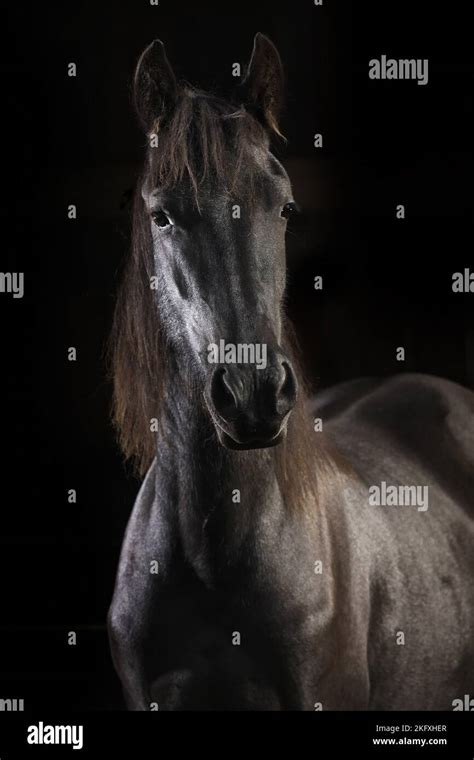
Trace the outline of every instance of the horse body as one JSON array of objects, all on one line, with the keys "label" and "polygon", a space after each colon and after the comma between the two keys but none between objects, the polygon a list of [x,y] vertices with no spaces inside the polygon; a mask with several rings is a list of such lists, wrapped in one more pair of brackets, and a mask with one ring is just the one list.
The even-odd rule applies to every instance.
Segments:
[{"label": "horse body", "polygon": [[[286,223],[295,207],[288,175],[269,149],[269,134],[276,132],[282,66],[274,46],[259,34],[237,106],[177,85],[161,43],[152,44],[140,58],[135,79],[136,104],[148,135],[158,136],[158,149],[151,147],[135,204],[134,247],[116,311],[114,338],[115,419],[125,452],[148,469],[126,531],[109,619],[112,654],[130,709],[221,709],[295,710],[332,709],[450,709],[453,701],[474,690],[473,614],[473,433],[474,395],[450,382],[417,376],[402,376],[386,382],[358,381],[318,394],[315,415],[323,419],[324,434],[314,430],[284,317]],[[429,507],[374,505],[369,499],[370,488],[382,484],[427,488]],[[209,363],[208,347],[226,345],[264,347],[262,365]]]},{"label": "horse body", "polygon": [[[352,463],[355,471],[320,473],[330,480],[321,490],[325,498],[302,518],[286,512],[267,452],[237,453],[225,451],[211,436],[203,448],[202,439],[207,419],[174,391],[169,415],[178,425],[172,445],[161,447],[138,497],[125,540],[111,616],[116,661],[123,676],[123,662],[131,664],[132,679],[124,679],[132,709],[147,709],[150,702],[157,702],[161,709],[314,709],[315,704],[325,709],[452,709],[453,700],[473,691],[474,679],[473,609],[474,535],[469,488],[465,488],[465,512],[458,491],[468,467],[472,467],[472,447],[468,439],[455,441],[456,418],[474,414],[474,395],[451,383],[421,376],[401,376],[360,395],[360,384],[351,382],[322,395],[317,407],[329,435]],[[430,493],[429,509],[422,513],[412,506],[370,506],[367,497],[367,485],[385,479],[393,483],[427,483]],[[432,471],[426,452],[439,447],[437,457],[454,465]],[[418,435],[426,441],[416,456],[396,438],[412,442]],[[158,559],[159,575],[149,574],[149,563]],[[185,418],[192,424],[185,437],[179,436]],[[232,490],[240,489],[241,503],[232,503]],[[417,415],[407,414],[416,399]],[[321,562],[322,573],[315,573],[316,562]],[[384,416],[396,424],[383,426]],[[315,470],[319,452],[315,444]],[[401,632],[405,642],[396,643]]]},{"label": "horse body", "polygon": [[[371,709],[451,709],[457,695],[472,692],[474,680],[474,551],[474,503],[474,393],[448,381],[419,375],[401,375],[381,383],[346,383],[323,394],[318,406],[320,414],[328,419],[326,429],[340,452],[348,458],[364,484],[363,507],[352,498],[350,512],[357,515],[356,541],[370,556],[370,623],[367,642]],[[393,484],[425,484],[429,493],[429,507],[423,512],[415,505],[367,506],[367,487],[384,481]],[[396,644],[397,632],[405,634],[403,644]]]}]

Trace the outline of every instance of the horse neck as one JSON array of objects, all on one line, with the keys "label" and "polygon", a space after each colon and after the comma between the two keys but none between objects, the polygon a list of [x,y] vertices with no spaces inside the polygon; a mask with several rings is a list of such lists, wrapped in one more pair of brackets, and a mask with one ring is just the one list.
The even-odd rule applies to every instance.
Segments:
[{"label": "horse neck", "polygon": [[[210,582],[238,565],[240,573],[243,564],[267,562],[266,553],[278,553],[278,563],[287,551],[294,552],[296,546],[305,555],[308,551],[314,564],[314,547],[318,546],[318,557],[329,561],[329,536],[324,504],[318,502],[316,490],[308,495],[308,504],[303,504],[303,496],[292,508],[287,495],[283,496],[277,478],[275,449],[236,451],[226,449],[219,442],[201,393],[192,390],[193,385],[177,367],[169,364],[172,381],[165,390],[161,416],[163,435],[160,441],[158,455],[159,464],[165,461],[169,480],[173,483],[173,496],[184,554],[200,575]],[[292,457],[295,441],[290,438],[284,456]],[[301,437],[301,420],[296,422],[293,436]],[[314,474],[318,469],[316,455],[312,467]]]},{"label": "horse neck", "polygon": [[180,534],[187,543],[187,553],[196,557],[216,555],[223,551],[227,558],[238,554],[254,537],[271,515],[273,522],[283,517],[284,507],[275,472],[273,449],[242,451],[228,450],[220,444],[201,394],[192,390],[193,383],[171,365],[169,375],[174,380],[166,387],[161,412],[161,435],[158,447],[158,462],[164,462],[175,483]]}]

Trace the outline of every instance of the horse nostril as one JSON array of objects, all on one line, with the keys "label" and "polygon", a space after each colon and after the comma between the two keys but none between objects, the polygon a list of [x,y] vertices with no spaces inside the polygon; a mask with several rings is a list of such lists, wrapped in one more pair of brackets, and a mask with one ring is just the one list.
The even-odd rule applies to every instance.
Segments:
[{"label": "horse nostril", "polygon": [[297,386],[294,372],[288,361],[282,361],[281,364],[282,373],[280,385],[277,391],[276,407],[279,414],[286,414],[295,404],[297,392]]},{"label": "horse nostril", "polygon": [[210,395],[212,402],[217,412],[224,418],[229,419],[236,416],[238,403],[234,392],[230,386],[228,380],[226,368],[219,368],[214,371],[211,382]]}]

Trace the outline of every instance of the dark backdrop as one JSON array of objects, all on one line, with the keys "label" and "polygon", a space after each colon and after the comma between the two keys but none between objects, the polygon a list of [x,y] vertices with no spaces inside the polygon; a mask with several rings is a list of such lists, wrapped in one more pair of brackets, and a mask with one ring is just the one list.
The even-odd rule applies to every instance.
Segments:
[{"label": "dark backdrop", "polygon": [[[144,143],[130,106],[130,79],[139,52],[155,37],[161,37],[180,76],[200,86],[224,93],[232,87],[231,63],[248,61],[255,31],[267,33],[280,49],[288,76],[288,104],[282,125],[289,144],[282,154],[304,213],[289,235],[289,311],[297,327],[308,374],[316,388],[354,377],[412,371],[439,374],[474,388],[473,294],[452,294],[451,274],[474,264],[472,241],[472,193],[473,77],[471,29],[458,3],[443,4],[440,15],[431,2],[392,2],[313,5],[313,1],[235,3],[235,14],[223,15],[208,3],[161,0],[157,9],[144,0],[115,2],[75,2],[50,10],[26,4],[2,11],[2,246],[0,271],[25,271],[25,295],[22,300],[0,293],[1,357],[1,498],[0,573],[2,592],[0,628],[0,697],[24,697],[28,708],[50,705],[97,709],[122,707],[120,688],[111,666],[104,623],[122,536],[138,485],[122,463],[108,419],[111,392],[103,357],[120,269],[128,250],[130,209],[126,202],[140,166]],[[412,82],[371,82],[367,75],[369,59],[384,54],[397,58],[429,58],[430,82],[424,87]],[[67,221],[67,205],[77,204],[78,220]],[[395,205],[406,205],[406,220],[395,220]],[[323,292],[313,290],[313,278],[320,273],[324,278]],[[67,63],[77,62],[78,78],[67,78]],[[313,148],[313,133],[323,133],[324,149]],[[406,362],[395,361],[395,347],[405,346]],[[77,347],[78,361],[67,362],[67,347]],[[67,646],[68,631],[77,631],[77,646]],[[67,502],[67,489],[77,489],[77,504]]]}]

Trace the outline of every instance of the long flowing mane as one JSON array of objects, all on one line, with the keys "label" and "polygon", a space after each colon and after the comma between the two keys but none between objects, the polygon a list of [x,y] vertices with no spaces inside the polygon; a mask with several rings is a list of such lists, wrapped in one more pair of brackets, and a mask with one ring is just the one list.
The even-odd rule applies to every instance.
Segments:
[{"label": "long flowing mane", "polygon": [[[185,186],[192,191],[198,206],[200,193],[206,181],[215,176],[225,180],[230,196],[251,198],[258,187],[258,174],[243,159],[250,143],[261,147],[268,146],[268,134],[255,117],[245,109],[186,86],[182,92],[169,119],[155,124],[150,134],[158,137],[158,148],[149,148],[144,172],[136,187],[133,208],[132,250],[126,265],[118,295],[109,346],[110,369],[114,388],[112,417],[125,458],[133,461],[137,474],[144,475],[156,454],[158,434],[150,432],[150,419],[158,418],[167,382],[167,361],[170,349],[166,342],[166,327],[162,322],[150,282],[155,273],[150,225],[141,192],[143,183],[149,181],[162,188]],[[308,501],[308,491],[314,490],[316,478],[314,450],[315,440],[302,374],[298,369],[299,399],[291,415],[287,440],[266,453],[273,458],[278,479],[283,493],[294,502]],[[287,324],[284,347],[297,366],[294,334]],[[318,457],[319,466],[331,465],[331,457],[324,455]],[[274,133],[281,135],[275,123]],[[323,443],[318,436],[318,447]]]}]

